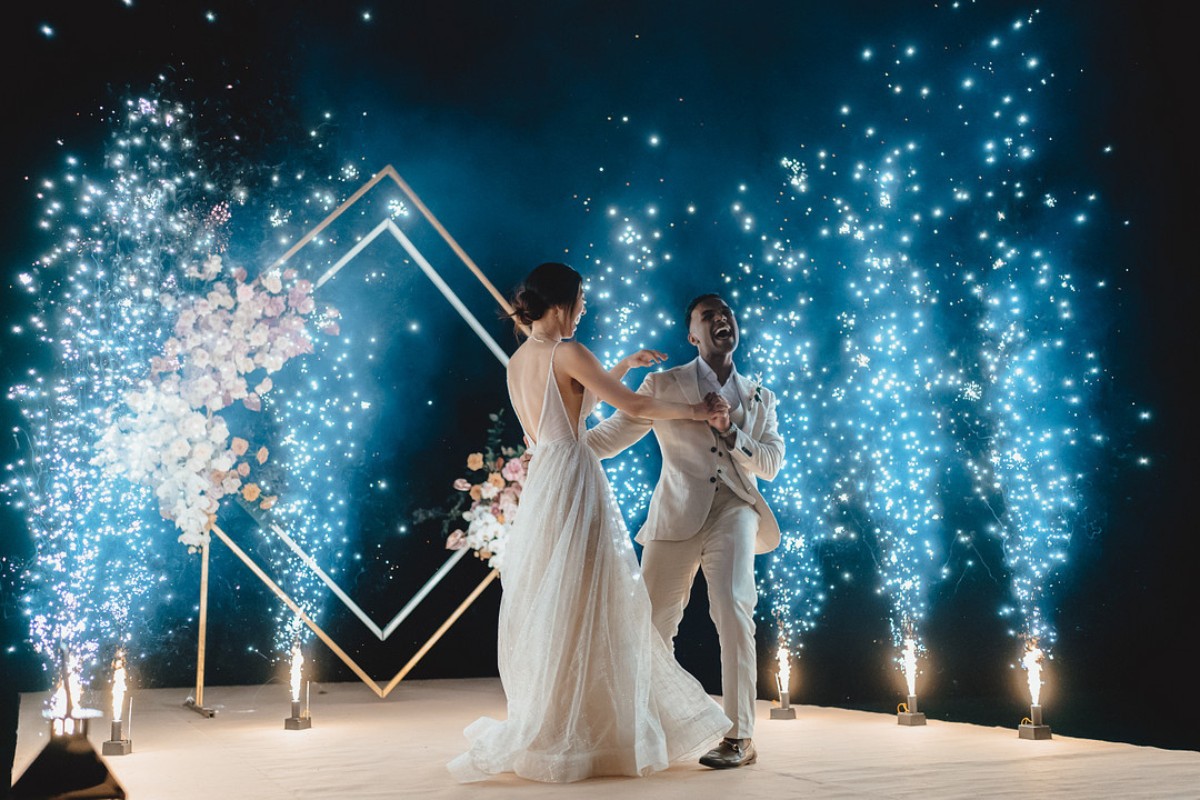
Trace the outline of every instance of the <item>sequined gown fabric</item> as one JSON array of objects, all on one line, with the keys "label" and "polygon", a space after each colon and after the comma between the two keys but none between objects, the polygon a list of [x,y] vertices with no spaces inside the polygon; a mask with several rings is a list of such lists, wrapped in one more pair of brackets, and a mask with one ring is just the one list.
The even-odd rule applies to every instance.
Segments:
[{"label": "sequined gown fabric", "polygon": [[595,776],[644,776],[711,747],[731,726],[726,715],[695,678],[679,666],[651,622],[650,603],[624,522],[598,458],[581,440],[586,412],[596,401],[585,394],[581,418],[571,423],[554,377],[552,350],[540,421],[517,516],[506,543],[498,635],[498,666],[507,701],[507,719],[480,718],[464,730],[471,747],[447,765],[458,781],[477,781],[504,772],[543,782],[571,782]]}]

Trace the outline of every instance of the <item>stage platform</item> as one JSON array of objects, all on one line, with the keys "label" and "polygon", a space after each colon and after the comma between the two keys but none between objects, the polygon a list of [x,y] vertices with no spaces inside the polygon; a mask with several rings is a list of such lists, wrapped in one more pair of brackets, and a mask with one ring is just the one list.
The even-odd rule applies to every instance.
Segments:
[{"label": "stage platform", "polygon": [[[504,716],[504,697],[498,679],[405,681],[383,700],[359,683],[312,685],[312,729],[284,730],[284,719],[290,715],[290,697],[284,685],[209,687],[203,700],[218,713],[210,719],[184,707],[189,689],[142,690],[134,693],[131,755],[107,757],[106,763],[133,800],[320,798],[326,800],[385,798],[610,798],[616,793],[633,791],[639,800],[704,800],[708,798],[919,798],[923,800],[1048,797],[1063,800],[1200,797],[1200,752],[1168,750],[1059,736],[1040,741],[1019,739],[1017,730],[929,720],[925,727],[899,726],[894,715],[796,705],[796,720],[770,720],[770,703],[760,700],[756,737],[760,762],[738,770],[714,771],[689,761],[646,778],[604,778],[566,785],[539,784],[508,776],[477,784],[455,784],[443,765],[467,746],[461,730],[479,715]],[[23,694],[13,772],[15,782],[46,744],[49,727],[41,715],[45,694]],[[92,721],[91,740],[98,753],[110,730],[107,718]]]}]

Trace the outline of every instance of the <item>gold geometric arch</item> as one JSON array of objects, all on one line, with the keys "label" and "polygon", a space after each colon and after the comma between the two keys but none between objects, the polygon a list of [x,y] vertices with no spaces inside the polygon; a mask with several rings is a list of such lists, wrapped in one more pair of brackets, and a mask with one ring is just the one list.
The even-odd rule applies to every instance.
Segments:
[{"label": "gold geometric arch", "polygon": [[[219,527],[214,525],[211,532],[297,615],[299,619],[379,697],[386,697],[500,573],[493,568],[466,598],[386,685],[381,686],[372,678],[281,588]],[[392,166],[388,164],[267,268],[274,269],[283,265],[347,210],[353,206],[381,181],[388,177],[398,186],[452,250],[506,312],[511,313],[512,307]],[[412,243],[391,220],[385,218],[315,283],[317,289],[322,285],[380,234],[390,232],[410,254],[429,278],[503,364],[507,364],[507,356],[483,329]],[[197,667],[195,696],[184,704],[207,716],[215,713],[203,706],[208,583],[209,545],[204,545],[202,551]],[[297,550],[303,561],[331,587],[336,595],[382,639],[388,634],[461,556],[464,551],[456,552],[386,629],[386,634],[367,619],[356,605],[338,589],[309,557]],[[280,530],[279,536],[292,543]]]}]

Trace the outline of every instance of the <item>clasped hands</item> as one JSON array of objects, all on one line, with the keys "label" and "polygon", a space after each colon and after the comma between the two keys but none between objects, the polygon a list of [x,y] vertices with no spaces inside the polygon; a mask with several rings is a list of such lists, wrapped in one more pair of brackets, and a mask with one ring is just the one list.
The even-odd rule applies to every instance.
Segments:
[{"label": "clasped hands", "polygon": [[704,403],[707,411],[706,420],[710,426],[720,433],[724,434],[729,430],[731,423],[730,415],[731,407],[727,400],[716,392],[709,392],[705,397]]}]

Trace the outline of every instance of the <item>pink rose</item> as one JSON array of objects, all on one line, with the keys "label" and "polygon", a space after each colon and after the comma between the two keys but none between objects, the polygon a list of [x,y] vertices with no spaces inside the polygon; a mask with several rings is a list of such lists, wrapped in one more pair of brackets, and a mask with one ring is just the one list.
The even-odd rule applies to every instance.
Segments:
[{"label": "pink rose", "polygon": [[445,545],[445,549],[456,550],[464,549],[467,545],[467,538],[465,533],[461,530],[455,530],[448,537]]},{"label": "pink rose", "polygon": [[501,473],[505,479],[511,482],[522,482],[525,476],[525,466],[522,460],[518,459],[512,459],[505,463]]},{"label": "pink rose", "polygon": [[306,295],[300,294],[298,297],[294,295],[289,296],[289,303],[291,307],[301,314],[308,314],[315,308],[315,304],[311,297]]},{"label": "pink rose", "polygon": [[471,484],[465,478],[457,478],[453,484],[453,488],[459,491],[469,491]]}]

